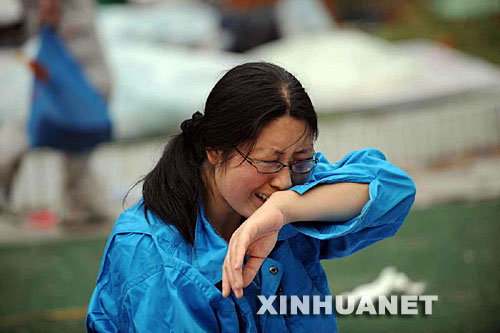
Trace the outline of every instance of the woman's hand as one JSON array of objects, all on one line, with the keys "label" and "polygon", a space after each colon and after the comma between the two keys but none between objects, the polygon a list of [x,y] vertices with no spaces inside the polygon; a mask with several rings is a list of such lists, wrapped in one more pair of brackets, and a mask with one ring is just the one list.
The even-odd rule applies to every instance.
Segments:
[{"label": "woman's hand", "polygon": [[[281,191],[275,193],[258,209],[233,233],[228,246],[228,251],[224,262],[222,274],[222,293],[224,297],[227,297],[232,289],[237,298],[241,298],[243,294],[242,288],[248,286],[253,280],[263,262],[272,250],[277,242],[278,232],[286,222],[286,217],[284,212],[279,203],[284,199],[283,193],[292,191]],[[246,254],[250,256],[243,269],[243,261]],[[294,192],[292,195],[299,195]]]},{"label": "woman's hand", "polygon": [[[255,276],[263,262],[275,246],[279,230],[286,224],[297,221],[323,221],[331,223],[347,221],[360,213],[363,207],[369,201],[369,185],[361,183],[338,183],[319,185],[301,195],[291,190],[277,191],[234,232],[230,240],[226,257],[224,262],[222,276],[222,296],[227,297],[232,289],[239,299],[243,296],[242,288],[248,286]],[[243,269],[242,267],[245,254],[251,255]]]},{"label": "woman's hand", "polygon": [[38,15],[39,24],[55,27],[58,25],[61,19],[61,5],[60,0],[40,0],[39,4],[39,8]]}]

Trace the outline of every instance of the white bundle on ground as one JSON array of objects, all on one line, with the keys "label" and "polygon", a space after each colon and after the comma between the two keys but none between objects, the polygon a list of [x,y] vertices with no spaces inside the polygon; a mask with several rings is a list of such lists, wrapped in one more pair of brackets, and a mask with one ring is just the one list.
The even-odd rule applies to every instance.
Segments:
[{"label": "white bundle on ground", "polygon": [[351,291],[345,292],[341,294],[345,300],[352,296],[357,303],[362,297],[369,297],[373,303],[377,302],[379,296],[388,296],[394,293],[409,295],[422,295],[426,287],[426,282],[417,282],[410,280],[406,274],[398,271],[395,267],[390,266],[383,269],[380,274],[379,277],[372,282],[358,286]]}]

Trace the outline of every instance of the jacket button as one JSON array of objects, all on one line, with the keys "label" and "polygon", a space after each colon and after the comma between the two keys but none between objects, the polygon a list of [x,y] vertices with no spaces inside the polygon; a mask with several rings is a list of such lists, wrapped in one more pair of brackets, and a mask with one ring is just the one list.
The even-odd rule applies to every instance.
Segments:
[{"label": "jacket button", "polygon": [[278,271],[278,267],[274,266],[272,266],[269,268],[269,272],[274,275],[276,275],[277,274],[279,270]]}]

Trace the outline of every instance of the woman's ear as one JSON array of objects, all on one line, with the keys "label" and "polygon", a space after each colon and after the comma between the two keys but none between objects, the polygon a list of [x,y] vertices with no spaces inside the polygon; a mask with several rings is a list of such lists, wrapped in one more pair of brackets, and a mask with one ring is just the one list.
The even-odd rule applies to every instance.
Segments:
[{"label": "woman's ear", "polygon": [[209,162],[213,165],[219,164],[221,162],[222,152],[221,150],[216,150],[206,149],[207,159],[208,157]]}]

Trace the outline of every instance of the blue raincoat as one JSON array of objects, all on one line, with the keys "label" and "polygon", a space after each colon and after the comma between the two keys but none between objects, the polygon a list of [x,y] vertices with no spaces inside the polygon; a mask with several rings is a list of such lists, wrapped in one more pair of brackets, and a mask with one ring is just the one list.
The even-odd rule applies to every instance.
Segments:
[{"label": "blue raincoat", "polygon": [[267,299],[272,295],[320,295],[321,299],[330,294],[327,278],[319,260],[344,257],[377,241],[394,235],[406,217],[415,198],[415,186],[407,174],[399,168],[387,162],[383,154],[374,148],[352,152],[337,163],[331,164],[319,153],[319,162],[304,184],[290,188],[301,195],[318,184],[346,182],[369,183],[370,198],[359,215],[343,223],[315,222],[299,222],[286,225],[280,230],[276,246],[262,265],[253,282],[246,288],[242,299],[237,299],[232,292],[229,298],[223,298],[221,292],[222,267],[228,243],[218,235],[205,216],[204,208],[200,207],[196,225],[194,250],[173,226],[168,226],[154,214],[149,215],[151,223],[146,222],[141,202],[120,215],[106,246],[95,290],[89,305],[86,323],[88,332],[287,332],[337,332],[335,315],[273,315],[268,312],[257,316],[261,304],[256,295],[264,295]]}]

